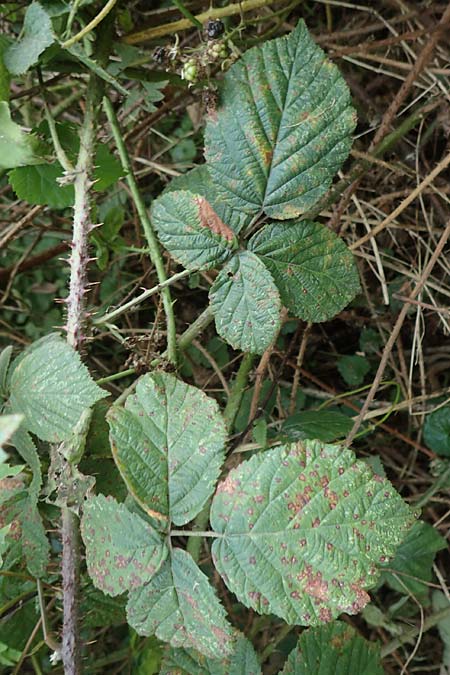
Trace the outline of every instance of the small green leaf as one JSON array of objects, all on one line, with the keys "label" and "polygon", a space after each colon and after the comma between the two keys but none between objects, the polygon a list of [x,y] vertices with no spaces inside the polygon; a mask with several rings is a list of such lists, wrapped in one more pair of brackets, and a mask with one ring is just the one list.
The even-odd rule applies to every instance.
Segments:
[{"label": "small green leaf", "polygon": [[154,201],[151,214],[154,225],[163,244],[176,260],[182,263],[187,269],[196,270],[217,267],[229,258],[237,243],[234,233],[218,216],[204,197],[185,191],[174,191],[163,195]]},{"label": "small green leaf", "polygon": [[127,608],[128,623],[141,635],[156,635],[160,640],[170,643],[173,647],[194,648],[209,658],[220,658],[228,656],[232,651],[232,630],[225,618],[225,612],[210,584],[207,577],[202,573],[189,554],[178,548],[174,548],[169,557],[158,572],[149,583],[130,593]]},{"label": "small green leaf", "polygon": [[344,439],[353,427],[352,419],[341,413],[336,411],[314,411],[306,410],[288,417],[282,426],[281,431],[287,436],[289,440],[295,441],[309,439],[315,439],[324,442],[332,442],[338,439]]},{"label": "small green leaf", "polygon": [[424,439],[427,446],[441,456],[450,457],[450,405],[445,405],[426,416],[424,428]]},{"label": "small green leaf", "polygon": [[342,622],[337,621],[326,625],[308,629],[301,634],[297,646],[291,653],[280,675],[385,675],[381,664],[380,647],[377,643],[370,643],[364,639],[350,626]]},{"label": "small green leaf", "polygon": [[316,441],[306,441],[261,452],[231,471],[219,485],[212,503],[210,518],[212,528],[219,534],[212,547],[213,561],[228,587],[243,604],[265,614],[274,613],[290,624],[313,625],[329,621],[342,612],[353,614],[359,612],[370,599],[365,589],[375,585],[379,573],[377,566],[391,557],[414,521],[415,515],[386,480],[374,475],[365,462],[355,460],[353,452],[338,445],[325,445]]},{"label": "small green leaf", "polygon": [[127,590],[138,588],[149,581],[157,573],[167,556],[168,550],[160,537],[152,527],[140,517],[130,512],[124,505],[117,502],[111,497],[99,495],[85,502],[81,524],[81,531],[86,550],[86,560],[89,574],[95,586],[111,596],[116,596]]},{"label": "small green leaf", "polygon": [[123,169],[119,160],[111,153],[106,145],[100,144],[97,149],[95,158],[94,181],[93,189],[100,192],[105,190],[116,182],[119,178],[123,176]]},{"label": "small green leaf", "polygon": [[171,647],[167,649],[163,661],[160,675],[261,675],[261,670],[256,653],[250,641],[242,635],[238,634],[235,641],[232,655],[225,659],[219,660],[207,658],[199,652],[192,649],[178,649]]},{"label": "small green leaf", "polygon": [[11,120],[10,111],[8,105],[5,101],[0,101],[0,169],[7,169],[19,167],[31,164],[41,163],[42,159],[35,154],[39,145],[38,139],[32,134],[24,132],[19,125]]},{"label": "small green leaf", "polygon": [[221,271],[210,290],[210,302],[215,318],[217,332],[234,348],[247,352],[261,354],[273,343],[279,331],[281,303],[277,289],[269,272],[261,261],[251,252],[243,251],[233,257]]},{"label": "small green leaf", "polygon": [[197,515],[213,491],[224,459],[225,427],[216,402],[194,387],[184,383],[172,375],[160,372],[141,377],[136,388],[136,393],[129,396],[124,408],[113,406],[107,416],[110,425],[113,456],[130,492],[147,513],[163,520],[169,519],[177,525],[186,524]]},{"label": "small green leaf", "polygon": [[110,627],[126,623],[125,606],[125,602],[124,597],[112,598],[90,585],[83,587],[80,604],[80,614],[83,618],[83,625],[84,629],[88,628],[103,627]]},{"label": "small green leaf", "polygon": [[428,594],[428,583],[432,581],[432,568],[436,552],[447,548],[446,540],[441,536],[437,530],[427,523],[420,521],[415,524],[399,547],[393,560],[385,565],[386,570],[383,575],[383,579],[390,587],[399,592],[405,594],[409,591],[417,597]]},{"label": "small green leaf", "polygon": [[283,303],[295,316],[306,321],[321,322],[330,319],[343,309],[355,296],[359,290],[359,280],[353,256],[342,240],[326,227],[318,223],[307,221],[293,221],[280,223],[270,223],[252,237],[248,248],[262,260],[271,273],[278,288]]},{"label": "small green leaf", "polygon": [[61,166],[57,161],[52,164],[41,164],[16,168],[9,173],[9,182],[18,198],[23,200],[33,205],[45,205],[54,209],[63,209],[73,205],[74,197],[74,189],[73,185],[59,185],[57,179],[63,176],[63,171]]},{"label": "small green leaf", "polygon": [[231,207],[254,215],[262,210],[269,216],[282,219],[295,217],[311,208],[328,189],[335,173],[339,170],[349,153],[356,120],[348,88],[337,67],[326,58],[324,53],[313,41],[303,21],[290,34],[249,50],[226,73],[218,112],[210,115],[205,132],[205,152],[210,172],[219,192]]},{"label": "small green leaf", "polygon": [[194,168],[186,173],[174,178],[167,187],[164,192],[170,192],[182,190],[197,194],[207,198],[211,206],[224,223],[228,225],[235,234],[239,234],[242,229],[250,224],[253,216],[232,208],[218,195],[216,187],[210,176],[207,165],[203,164]]},{"label": "small green leaf", "polygon": [[4,55],[4,62],[10,73],[14,75],[19,75],[25,73],[38,59],[42,52],[54,42],[55,38],[50,17],[41,5],[37,2],[32,2],[27,9],[25,15],[22,36],[20,40],[9,46]]},{"label": "small green leaf", "polygon": [[43,441],[57,442],[68,439],[85,409],[109,394],[94,383],[78,354],[62,339],[57,336],[37,342],[30,350],[25,352],[12,366],[10,404],[13,411],[24,414],[26,427]]},{"label": "small green leaf", "polygon": [[358,387],[364,382],[364,378],[370,370],[370,365],[366,358],[358,355],[346,355],[339,358],[337,362],[337,367],[339,372],[346,383],[348,385],[352,387]]}]

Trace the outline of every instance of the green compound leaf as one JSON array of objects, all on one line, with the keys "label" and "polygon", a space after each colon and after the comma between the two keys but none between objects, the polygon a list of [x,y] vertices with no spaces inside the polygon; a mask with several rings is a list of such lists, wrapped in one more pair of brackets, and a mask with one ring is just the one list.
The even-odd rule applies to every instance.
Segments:
[{"label": "green compound leaf", "polygon": [[209,296],[211,308],[214,314],[217,332],[235,349],[258,354],[262,354],[275,339],[280,327],[280,316],[281,304],[279,294],[271,275],[262,262],[252,252],[244,251],[234,256],[219,274],[210,290]]},{"label": "green compound leaf", "polygon": [[341,622],[334,622],[327,625],[308,629],[301,634],[297,646],[291,653],[280,675],[348,675],[352,673],[360,675],[385,675],[381,664],[380,649],[379,644],[367,642],[350,626]]},{"label": "green compound leaf", "polygon": [[18,167],[9,173],[9,181],[18,198],[34,205],[45,205],[55,209],[62,209],[72,206],[74,199],[74,189],[73,185],[60,186],[56,180],[64,175],[61,165],[57,162],[51,164],[40,164],[33,166]]},{"label": "green compound leaf", "polygon": [[0,170],[5,169],[9,169],[31,164],[41,163],[42,159],[35,154],[39,145],[38,139],[32,134],[24,132],[19,125],[12,121],[8,104],[4,101],[0,101]]},{"label": "green compound leaf", "polygon": [[216,114],[211,115],[205,131],[206,156],[210,172],[219,192],[231,207],[254,215],[262,209],[268,216],[281,219],[292,218],[310,209],[330,186],[333,177],[348,156],[352,142],[351,136],[356,122],[355,112],[351,105],[350,92],[337,67],[326,58],[323,51],[314,43],[302,20],[290,35],[271,41],[249,50],[226,74],[220,106]]},{"label": "green compound leaf", "polygon": [[128,397],[124,408],[113,406],[108,414],[108,418],[113,456],[127,486],[135,499],[148,514],[165,521],[170,520],[177,525],[186,524],[197,515],[214,490],[224,458],[225,428],[217,403],[195,387],[185,384],[172,375],[164,373],[153,373],[141,377],[136,388],[136,393]]},{"label": "green compound leaf", "polygon": [[237,246],[237,241],[233,232],[214,211],[210,204],[204,197],[185,191],[174,191],[161,195],[153,204],[151,215],[153,223],[163,244],[176,260],[182,263],[187,269],[196,270],[203,270],[217,267],[229,258],[232,252]]},{"label": "green compound leaf", "polygon": [[10,73],[14,75],[19,75],[25,73],[38,59],[42,52],[54,42],[55,38],[50,17],[41,5],[37,2],[33,2],[26,10],[23,28],[23,35],[21,39],[10,46],[6,51],[4,55],[4,62]]},{"label": "green compound leaf", "polygon": [[387,480],[373,474],[365,462],[357,461],[351,451],[338,445],[325,445],[317,441],[307,441],[279,447],[258,454],[231,471],[226,479],[219,484],[211,509],[211,526],[220,536],[213,544],[212,551],[214,563],[226,584],[242,603],[264,614],[274,613],[290,624],[313,625],[329,621],[342,612],[353,614],[361,610],[370,599],[365,590],[374,585],[379,574],[377,566],[393,555],[416,515],[402,500]]},{"label": "green compound leaf", "polygon": [[157,573],[167,556],[168,550],[161,538],[149,524],[110,497],[99,495],[85,502],[81,524],[81,533],[86,549],[87,568],[94,585],[105,593],[114,596],[139,587],[146,583]]},{"label": "green compound leaf", "polygon": [[170,192],[183,190],[206,197],[211,206],[224,223],[228,225],[235,234],[239,234],[242,229],[250,224],[253,216],[231,208],[218,194],[216,185],[211,178],[207,165],[205,164],[196,167],[186,173],[175,178],[171,181],[164,192]]},{"label": "green compound leaf", "polygon": [[25,414],[25,426],[42,440],[56,442],[68,439],[84,410],[109,394],[94,383],[78,354],[60,337],[52,336],[36,343],[19,357],[13,367],[10,385],[10,404],[13,412]]},{"label": "green compound leaf", "polygon": [[250,641],[242,635],[239,634],[236,638],[233,652],[230,657],[220,660],[207,658],[199,652],[194,650],[167,648],[159,675],[261,675],[261,668],[256,654]]},{"label": "green compound leaf", "polygon": [[141,635],[155,635],[161,640],[169,643],[174,647],[195,648],[207,657],[220,658],[230,655],[233,649],[233,637],[231,627],[226,620],[225,612],[207,578],[200,570],[189,554],[178,548],[174,548],[171,554],[159,571],[148,584],[130,592],[127,608],[127,621]]},{"label": "green compound leaf", "polygon": [[391,588],[403,594],[410,592],[417,597],[429,594],[429,589],[427,584],[432,581],[433,574],[432,569],[436,553],[440,550],[447,548],[447,542],[432,526],[425,522],[420,521],[415,524],[399,547],[393,560],[386,564],[383,579]]},{"label": "green compound leaf", "polygon": [[450,405],[446,405],[427,415],[424,427],[424,439],[427,446],[441,456],[450,457]]},{"label": "green compound leaf", "polygon": [[306,321],[321,322],[330,319],[343,309],[355,296],[359,290],[359,280],[353,256],[342,240],[326,227],[318,223],[307,221],[294,221],[281,223],[270,223],[252,237],[249,243],[249,249],[261,259],[271,273],[278,288],[283,303],[295,316]]}]

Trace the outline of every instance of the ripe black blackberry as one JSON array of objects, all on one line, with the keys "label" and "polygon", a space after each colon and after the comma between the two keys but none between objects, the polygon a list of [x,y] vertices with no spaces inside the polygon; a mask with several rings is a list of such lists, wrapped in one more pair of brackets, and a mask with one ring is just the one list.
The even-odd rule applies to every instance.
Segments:
[{"label": "ripe black blackberry", "polygon": [[207,37],[210,39],[216,39],[222,36],[225,30],[225,27],[223,23],[220,19],[215,20],[211,19],[207,21],[206,29]]}]

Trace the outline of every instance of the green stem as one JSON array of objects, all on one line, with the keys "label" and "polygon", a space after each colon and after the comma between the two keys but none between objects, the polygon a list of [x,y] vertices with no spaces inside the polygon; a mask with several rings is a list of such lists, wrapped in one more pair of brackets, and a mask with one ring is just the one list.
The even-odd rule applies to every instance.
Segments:
[{"label": "green stem", "polygon": [[223,414],[228,432],[231,432],[236,417],[239,410],[248,381],[248,377],[253,365],[255,357],[253,354],[244,354],[234,382],[231,391],[228,401]]},{"label": "green stem", "polygon": [[[225,423],[229,433],[233,427],[235,419],[242,401],[243,396],[248,382],[248,377],[254,361],[255,356],[252,354],[244,354],[242,359],[227,402],[224,412]],[[204,531],[209,521],[210,508],[212,499],[210,498],[203,509],[197,516],[194,521],[193,527],[195,531],[190,534],[190,538],[187,544],[187,550],[196,562],[199,560],[202,544],[201,538],[196,538],[195,533]]]},{"label": "green stem", "polygon": [[[167,280],[164,264],[157,239],[149,219],[146,207],[139,190],[132,168],[131,163],[120,129],[116,114],[109,99],[104,97],[103,104],[115,141],[123,168],[126,173],[126,179],[141,223],[143,227],[150,251],[150,257],[155,268],[159,284],[164,284]],[[176,366],[177,358],[176,327],[171,296],[169,287],[164,286],[161,292],[166,319],[167,329],[167,348],[168,360]]]},{"label": "green stem", "polygon": [[[202,25],[209,19],[218,19],[251,11],[266,6],[273,4],[276,0],[241,0],[243,2],[233,3],[225,7],[212,8],[196,16],[195,19]],[[181,19],[181,20],[146,29],[145,30],[130,34],[124,37],[123,41],[128,44],[135,44],[158,38],[167,35],[173,35],[177,32],[189,29],[192,24],[190,19]]]},{"label": "green stem", "polygon": [[189,11],[180,0],[172,0],[173,3],[180,11],[193,25],[201,30],[202,26],[201,22]]},{"label": "green stem", "polygon": [[178,346],[180,350],[183,350],[190,345],[193,340],[213,321],[213,314],[209,305],[184,332],[178,339]]},{"label": "green stem", "polygon": [[199,537],[204,538],[202,537],[215,538],[223,538],[224,536],[223,534],[217,533],[213,531],[187,530],[170,530],[170,536],[178,536]]},{"label": "green stem", "polygon": [[109,0],[106,4],[102,9],[81,31],[71,38],[62,43],[61,46],[63,49],[67,49],[77,42],[84,38],[87,34],[97,27],[100,23],[110,12],[113,8],[117,1],[118,0]]},{"label": "green stem", "polygon": [[165,282],[161,283],[154,287],[146,290],[139,295],[117,308],[99,317],[93,318],[93,324],[100,325],[108,322],[141,303],[153,295],[161,291],[165,288],[186,277],[191,274],[191,270],[184,270],[169,278]]},{"label": "green stem", "polygon": [[381,648],[381,658],[384,658],[392,653],[403,644],[415,638],[420,633],[424,633],[432,628],[442,621],[450,617],[450,607],[446,607],[446,608],[428,617],[423,623],[422,627],[413,627],[407,630],[400,636],[392,640]]},{"label": "green stem", "polygon": [[447,485],[450,474],[450,467],[449,467],[440,475],[439,475],[434,483],[422,496],[414,505],[415,508],[423,508],[428,502],[435,493],[439,491],[442,487]]}]

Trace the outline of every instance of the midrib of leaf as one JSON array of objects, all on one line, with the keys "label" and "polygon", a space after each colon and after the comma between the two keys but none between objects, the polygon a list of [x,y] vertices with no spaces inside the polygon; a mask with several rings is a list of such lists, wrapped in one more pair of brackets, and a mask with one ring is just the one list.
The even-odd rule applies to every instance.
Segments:
[{"label": "midrib of leaf", "polygon": [[[268,184],[269,184],[269,177],[272,170],[275,151],[279,140],[280,132],[286,111],[286,101],[289,100],[292,81],[292,73],[297,56],[297,53],[299,45],[299,41],[296,41],[294,58],[291,60],[288,71],[287,88],[285,96],[282,102],[284,106],[280,110],[281,114],[274,142],[272,148],[271,160],[267,172],[267,178],[265,186],[264,195],[262,202],[264,206],[266,201]],[[282,67],[282,60],[279,53],[277,43],[277,52],[278,62]],[[263,49],[263,60],[265,63],[264,51]],[[310,59],[310,61],[314,54],[313,52]],[[274,99],[272,92],[271,92],[273,99]],[[252,94],[253,96],[253,89]]]}]

